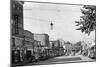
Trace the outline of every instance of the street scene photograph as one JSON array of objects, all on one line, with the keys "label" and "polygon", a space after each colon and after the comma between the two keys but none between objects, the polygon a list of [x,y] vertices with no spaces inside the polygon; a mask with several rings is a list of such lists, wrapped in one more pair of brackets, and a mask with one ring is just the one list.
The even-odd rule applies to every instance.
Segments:
[{"label": "street scene photograph", "polygon": [[10,39],[11,53],[10,57],[10,61],[11,67],[27,66],[44,65],[57,64],[61,64],[85,62],[95,62],[96,60],[96,6],[94,5],[73,4],[64,3],[60,3],[44,2],[32,1],[10,0],[10,34],[11,32]]}]

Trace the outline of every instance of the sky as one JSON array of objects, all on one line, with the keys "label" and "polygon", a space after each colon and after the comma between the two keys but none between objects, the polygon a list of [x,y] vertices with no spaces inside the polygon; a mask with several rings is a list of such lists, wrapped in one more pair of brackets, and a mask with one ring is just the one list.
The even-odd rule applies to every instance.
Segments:
[{"label": "sky", "polygon": [[[26,2],[24,5],[24,29],[31,31],[33,33],[42,33],[40,34],[47,33],[49,35],[50,39],[50,40],[63,39],[65,41],[69,41],[73,43],[74,43],[81,40],[86,40],[86,39],[90,40],[94,38],[94,32],[92,32],[90,36],[89,36],[85,34],[80,31],[76,30],[79,27],[75,26],[77,24],[74,22],[80,20],[80,16],[82,16],[82,14],[80,8],[81,10],[83,6],[75,5],[71,5],[55,4],[40,3]],[[53,29],[52,31],[50,25],[51,21],[54,25],[53,24]]]}]

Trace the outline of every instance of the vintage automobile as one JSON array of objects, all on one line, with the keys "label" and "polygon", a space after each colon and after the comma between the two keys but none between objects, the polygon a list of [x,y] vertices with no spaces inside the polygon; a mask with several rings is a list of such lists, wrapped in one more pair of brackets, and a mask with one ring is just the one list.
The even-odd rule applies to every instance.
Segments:
[{"label": "vintage automobile", "polygon": [[89,57],[92,59],[96,59],[96,46],[95,45],[93,46],[89,49],[90,54],[89,55]]}]

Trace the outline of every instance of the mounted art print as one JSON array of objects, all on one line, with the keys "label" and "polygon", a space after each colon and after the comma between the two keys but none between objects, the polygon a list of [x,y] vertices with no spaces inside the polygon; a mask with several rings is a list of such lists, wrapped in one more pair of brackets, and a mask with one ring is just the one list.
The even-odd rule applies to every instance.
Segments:
[{"label": "mounted art print", "polygon": [[73,4],[65,3],[61,3],[45,2],[31,1],[11,0],[10,7],[11,8],[10,13],[10,17],[11,23],[10,21],[11,27],[11,67],[26,66],[42,65],[59,64],[63,63],[65,64],[69,63],[84,62],[95,62],[96,60],[96,6],[94,5]]}]

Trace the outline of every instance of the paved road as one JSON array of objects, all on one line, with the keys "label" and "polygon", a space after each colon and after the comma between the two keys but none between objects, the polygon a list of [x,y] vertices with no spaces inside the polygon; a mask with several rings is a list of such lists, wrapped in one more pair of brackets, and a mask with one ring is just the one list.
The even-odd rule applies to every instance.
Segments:
[{"label": "paved road", "polygon": [[37,65],[44,65],[47,64],[45,65],[49,64],[53,64],[64,63],[77,62],[92,61],[95,61],[88,58],[89,57],[77,56],[59,56],[61,57],[57,57],[49,59],[44,61],[40,61],[36,63],[34,63],[24,64],[24,66]]},{"label": "paved road", "polygon": [[68,61],[72,61],[81,60],[81,58],[79,57],[75,57],[71,58],[73,57],[68,58],[64,57],[55,57],[57,58],[53,58],[45,61],[41,61],[36,64],[48,64],[59,63],[63,63]]},{"label": "paved road", "polygon": [[87,58],[89,57],[84,57],[80,55],[76,56],[63,56],[57,57],[43,61],[40,61],[37,63],[34,64],[40,65],[44,64],[42,65],[46,64],[50,64],[61,63],[66,63],[75,62],[79,62],[90,61],[94,61],[94,60]]}]

